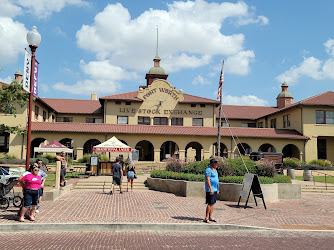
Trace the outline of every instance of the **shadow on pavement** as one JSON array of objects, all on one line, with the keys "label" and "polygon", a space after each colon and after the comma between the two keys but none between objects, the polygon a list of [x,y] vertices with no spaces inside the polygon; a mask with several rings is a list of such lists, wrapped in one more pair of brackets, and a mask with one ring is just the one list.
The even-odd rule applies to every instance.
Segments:
[{"label": "shadow on pavement", "polygon": [[[240,208],[238,209],[243,208],[245,207],[245,206],[241,204],[242,205],[237,206],[239,205],[235,205],[227,204],[225,205],[232,208]],[[248,208],[254,208],[251,206],[246,206],[247,209]]]},{"label": "shadow on pavement", "polygon": [[188,217],[182,216],[174,216],[171,218],[181,220],[196,221],[203,221],[203,218]]}]

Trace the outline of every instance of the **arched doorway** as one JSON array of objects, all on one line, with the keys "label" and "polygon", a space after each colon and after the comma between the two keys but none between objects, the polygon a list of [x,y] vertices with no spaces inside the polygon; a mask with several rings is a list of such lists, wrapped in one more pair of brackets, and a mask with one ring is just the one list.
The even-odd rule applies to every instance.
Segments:
[{"label": "arched doorway", "polygon": [[59,141],[60,143],[68,148],[72,149],[72,139],[68,138],[65,138]]},{"label": "arched doorway", "polygon": [[128,145],[128,143],[123,140],[119,139],[118,138],[119,141],[126,145]]},{"label": "arched doorway", "polygon": [[216,142],[213,144],[214,148],[214,152],[215,152],[214,154],[219,156],[222,157],[228,158],[228,150],[225,144],[221,143],[220,144],[220,154],[217,153],[217,142]]},{"label": "arched doorway", "polygon": [[40,155],[43,153],[38,153],[34,154],[34,149],[35,147],[39,147],[41,143],[45,142],[47,140],[44,138],[36,138],[32,141],[31,142],[31,146],[30,155],[31,159],[35,155],[36,158],[39,154]]},{"label": "arched doorway", "polygon": [[237,157],[241,156],[239,154],[239,151],[241,155],[249,155],[252,151],[251,147],[246,143],[239,143],[237,146],[238,150],[237,148],[234,152],[234,156]]},{"label": "arched doorway", "polygon": [[266,143],[267,144],[263,144],[259,147],[258,151],[261,152],[276,152],[276,150],[274,146],[270,144]]},{"label": "arched doorway", "polygon": [[201,161],[202,159],[202,150],[203,148],[201,144],[197,142],[189,142],[185,148],[185,157],[195,161]]},{"label": "arched doorway", "polygon": [[289,157],[295,158],[299,159],[300,157],[300,153],[299,149],[296,146],[292,144],[289,144],[285,146],[282,151],[283,155],[284,158]]},{"label": "arched doorway", "polygon": [[139,150],[139,161],[154,161],[154,148],[152,143],[148,141],[144,140],[142,140],[136,144],[135,149]]},{"label": "arched doorway", "polygon": [[166,141],[161,145],[160,152],[160,161],[162,161],[167,158],[175,156],[177,159],[179,156],[179,148],[177,144],[175,142],[171,141]]},{"label": "arched doorway", "polygon": [[87,154],[92,154],[93,152],[93,147],[99,144],[101,144],[101,142],[99,140],[95,139],[89,139],[91,140],[87,140],[84,145],[83,149],[83,153],[84,155]]}]

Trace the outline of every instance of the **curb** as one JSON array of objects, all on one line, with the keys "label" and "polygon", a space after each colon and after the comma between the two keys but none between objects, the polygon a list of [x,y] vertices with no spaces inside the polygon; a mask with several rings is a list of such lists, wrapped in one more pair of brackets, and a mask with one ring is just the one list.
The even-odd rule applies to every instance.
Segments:
[{"label": "curb", "polygon": [[269,228],[248,226],[244,226],[225,224],[203,224],[169,223],[100,223],[37,223],[25,223],[18,223],[16,224],[1,224],[0,232],[48,232],[81,231],[97,232],[98,231],[151,231],[155,230],[162,231],[203,231],[201,232],[210,231],[225,231],[262,230],[273,230]]}]

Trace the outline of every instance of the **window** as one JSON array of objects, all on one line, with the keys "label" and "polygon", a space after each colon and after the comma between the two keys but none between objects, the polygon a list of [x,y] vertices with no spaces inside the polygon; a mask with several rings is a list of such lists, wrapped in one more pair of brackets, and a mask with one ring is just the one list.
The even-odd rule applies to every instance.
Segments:
[{"label": "window", "polygon": [[316,124],[334,124],[334,111],[321,111],[317,110],[316,113]]},{"label": "window", "polygon": [[200,104],[200,107],[205,107],[207,105],[203,104]]},{"label": "window", "polygon": [[5,152],[5,153],[9,152],[9,136],[10,134],[6,132],[2,133],[0,133],[0,152]]},{"label": "window", "polygon": [[229,123],[227,122],[223,122],[222,125],[222,127],[230,127]]},{"label": "window", "polygon": [[138,125],[150,125],[150,117],[143,117],[139,116],[138,119]]},{"label": "window", "polygon": [[86,118],[86,123],[102,123],[102,118]]},{"label": "window", "polygon": [[259,122],[258,124],[258,128],[263,128],[263,122]]},{"label": "window", "polygon": [[128,105],[131,105],[131,102],[127,102],[124,104]]},{"label": "window", "polygon": [[115,101],[116,106],[117,105],[121,105],[121,101]]},{"label": "window", "polygon": [[154,119],[153,124],[156,125],[168,125],[168,119],[165,117],[154,117]]},{"label": "window", "polygon": [[43,110],[43,120],[45,123],[47,116],[47,114],[45,110]]},{"label": "window", "polygon": [[57,117],[56,120],[56,122],[73,122],[73,117]]},{"label": "window", "polygon": [[35,106],[35,120],[38,120],[39,112],[39,108],[36,104]]},{"label": "window", "polygon": [[319,159],[327,159],[326,144],[326,139],[319,139],[318,137],[317,142],[318,158]]},{"label": "window", "polygon": [[283,128],[290,127],[290,115],[284,115],[283,118]]},{"label": "window", "polygon": [[191,107],[196,107],[196,104],[191,104]]},{"label": "window", "polygon": [[174,126],[183,126],[183,118],[172,118],[171,121],[171,125]]},{"label": "window", "polygon": [[241,127],[251,127],[256,128],[256,123],[243,123],[242,122]]},{"label": "window", "polygon": [[272,128],[276,128],[276,117],[275,119],[271,119],[270,122],[270,127]]},{"label": "window", "polygon": [[55,122],[55,115],[52,115],[52,122]]},{"label": "window", "polygon": [[193,126],[203,126],[203,118],[193,118]]},{"label": "window", "polygon": [[117,119],[117,124],[128,124],[128,116],[118,116]]}]

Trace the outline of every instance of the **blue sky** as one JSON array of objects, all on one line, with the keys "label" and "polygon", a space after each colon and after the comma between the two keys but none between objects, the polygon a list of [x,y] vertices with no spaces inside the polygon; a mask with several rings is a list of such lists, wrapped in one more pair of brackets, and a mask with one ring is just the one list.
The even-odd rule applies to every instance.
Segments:
[{"label": "blue sky", "polygon": [[189,94],[216,99],[221,63],[225,59],[225,82],[223,86],[223,104],[270,106],[275,106],[281,83],[286,80],[295,102],[329,90],[334,91],[334,32],[332,27],[334,22],[334,1],[329,0],[317,1],[306,0],[302,1],[281,0],[281,1],[254,0],[229,2],[204,0],[183,1],[133,0],[123,1],[87,0],[0,0],[0,68],[0,81],[10,83],[16,70],[23,71],[24,49],[27,45],[26,34],[35,24],[42,37],[42,41],[36,53],[36,57],[39,62],[39,97],[55,98],[88,99],[92,93],[102,96],[136,90],[145,83],[145,75],[153,65],[153,61],[156,51],[156,25],[159,25],[159,55],[161,59],[161,65],[169,75],[168,80],[173,86]]}]

